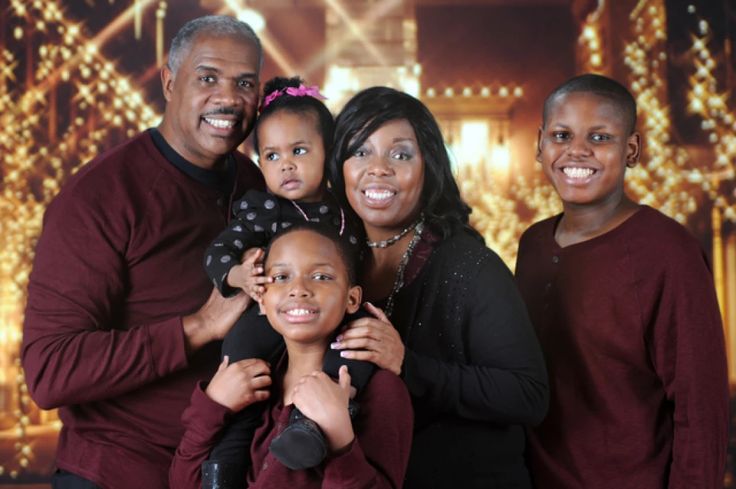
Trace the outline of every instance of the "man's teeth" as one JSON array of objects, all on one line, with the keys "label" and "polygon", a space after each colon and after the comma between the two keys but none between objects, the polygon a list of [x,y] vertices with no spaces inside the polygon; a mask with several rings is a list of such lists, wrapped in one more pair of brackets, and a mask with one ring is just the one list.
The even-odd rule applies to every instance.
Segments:
[{"label": "man's teeth", "polygon": [[306,309],[291,309],[286,311],[287,314],[293,316],[304,316],[312,314],[314,314],[314,311]]},{"label": "man's teeth", "polygon": [[592,175],[595,171],[589,168],[571,167],[567,167],[562,169],[566,176],[573,178],[586,178]]},{"label": "man's teeth", "polygon": [[369,199],[374,200],[385,200],[391,198],[396,193],[391,191],[385,190],[365,190],[365,194]]},{"label": "man's teeth", "polygon": [[232,128],[235,124],[235,120],[223,120],[219,119],[205,118],[205,121],[209,124],[217,128],[221,128],[225,129],[228,128]]}]

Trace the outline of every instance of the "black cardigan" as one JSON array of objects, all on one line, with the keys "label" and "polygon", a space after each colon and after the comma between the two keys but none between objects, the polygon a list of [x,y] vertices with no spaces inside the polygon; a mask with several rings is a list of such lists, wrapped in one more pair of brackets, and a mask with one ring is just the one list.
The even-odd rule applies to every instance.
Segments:
[{"label": "black cardigan", "polygon": [[417,277],[397,294],[392,322],[399,329],[406,346],[402,375],[411,393],[415,411],[414,440],[405,488],[494,488],[531,487],[523,458],[524,446],[524,425],[540,423],[546,413],[548,401],[548,382],[541,350],[510,271],[496,254],[466,233],[462,232],[438,243]]}]

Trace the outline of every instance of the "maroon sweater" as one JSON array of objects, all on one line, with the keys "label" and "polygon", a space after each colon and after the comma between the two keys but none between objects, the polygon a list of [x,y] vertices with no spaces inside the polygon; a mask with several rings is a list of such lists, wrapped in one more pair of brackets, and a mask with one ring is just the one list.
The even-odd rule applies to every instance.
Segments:
[{"label": "maroon sweater", "polygon": [[547,359],[551,391],[550,411],[542,424],[530,432],[531,468],[537,487],[547,489],[628,488],[713,489],[723,487],[728,425],[728,391],[723,332],[710,269],[699,244],[683,227],[652,208],[644,207],[613,231],[587,241],[560,249],[553,237],[559,216],[535,224],[521,237],[516,276]]},{"label": "maroon sweater", "polygon": [[[71,179],[47,210],[29,285],[22,351],[23,365],[31,395],[41,408],[58,408],[62,423],[57,456],[57,466],[93,481],[105,489],[139,487],[166,489],[168,466],[183,432],[179,418],[198,379],[211,376],[219,360],[219,344],[211,344],[187,358],[181,316],[197,311],[213,289],[200,263],[205,249],[226,224],[232,196],[222,195],[218,187],[190,177],[166,159],[154,144],[148,131],[96,158]],[[240,195],[248,188],[262,188],[262,177],[258,169],[241,155],[236,155],[237,183],[232,195]],[[206,177],[209,172],[193,167]]]},{"label": "maroon sweater", "polygon": [[[387,370],[377,370],[357,399],[360,406],[359,414],[353,422],[356,438],[347,451],[326,460],[318,468],[296,471],[288,469],[269,452],[270,442],[287,424],[293,406],[284,406],[282,402],[270,402],[265,412],[262,426],[256,431],[251,449],[252,469],[249,475],[248,489],[394,489],[402,487],[412,441],[413,419],[410,397],[403,381]],[[177,451],[170,472],[170,487],[178,489],[199,489],[201,485],[200,467],[228,419],[230,412],[210,399],[199,386],[192,395],[191,406],[184,412],[183,422],[187,430]],[[272,395],[272,400],[280,400],[282,395],[277,384]]]}]

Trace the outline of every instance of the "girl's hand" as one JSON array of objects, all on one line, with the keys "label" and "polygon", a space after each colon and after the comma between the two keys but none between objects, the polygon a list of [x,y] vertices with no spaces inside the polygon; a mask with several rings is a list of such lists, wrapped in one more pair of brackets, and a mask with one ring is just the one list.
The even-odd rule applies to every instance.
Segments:
[{"label": "girl's hand", "polygon": [[227,282],[231,287],[240,288],[253,299],[259,302],[262,295],[265,290],[264,285],[272,282],[271,277],[267,277],[263,275],[264,271],[262,262],[264,255],[263,249],[259,248],[249,248],[243,255],[241,263],[232,267],[228,273]]},{"label": "girl's hand", "polygon": [[351,443],[355,436],[348,410],[348,405],[350,394],[350,377],[347,366],[343,365],[339,370],[339,379],[338,384],[323,372],[316,371],[309,375],[302,377],[292,390],[292,400],[296,407],[306,416],[318,424],[324,433],[330,448],[333,453],[341,451]]},{"label": "girl's hand", "polygon": [[205,391],[212,400],[236,413],[249,405],[268,399],[270,393],[268,388],[271,384],[270,369],[267,363],[260,359],[246,359],[230,364],[228,356],[225,356]]},{"label": "girl's hand", "polygon": [[365,307],[375,318],[360,318],[350,323],[345,330],[337,337],[335,342],[331,344],[331,348],[341,350],[341,356],[349,359],[369,361],[381,368],[386,369],[400,376],[405,354],[405,348],[399,334],[382,310],[369,303],[365,303]]}]

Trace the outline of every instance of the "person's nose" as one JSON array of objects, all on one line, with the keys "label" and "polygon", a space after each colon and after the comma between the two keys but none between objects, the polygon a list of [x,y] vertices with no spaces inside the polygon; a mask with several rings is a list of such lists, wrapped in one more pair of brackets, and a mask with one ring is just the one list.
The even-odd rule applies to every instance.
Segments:
[{"label": "person's nose", "polygon": [[290,297],[295,298],[301,298],[310,297],[312,294],[312,292],[308,282],[304,277],[298,276],[292,279],[291,286],[289,293]]},{"label": "person's nose", "polygon": [[383,156],[379,155],[374,155],[369,159],[368,166],[368,174],[374,176],[383,176],[392,175],[394,171],[392,166],[389,161],[388,157]]},{"label": "person's nose", "polygon": [[236,85],[225,80],[223,83],[218,84],[218,88],[214,95],[214,102],[221,107],[238,107],[242,105],[242,98],[239,94]]},{"label": "person's nose", "polygon": [[281,169],[282,173],[285,173],[293,171],[296,169],[296,165],[291,155],[289,155],[281,159]]},{"label": "person's nose", "polygon": [[567,151],[569,155],[576,157],[581,157],[588,156],[592,153],[592,149],[589,142],[584,138],[575,138],[570,141]]}]

